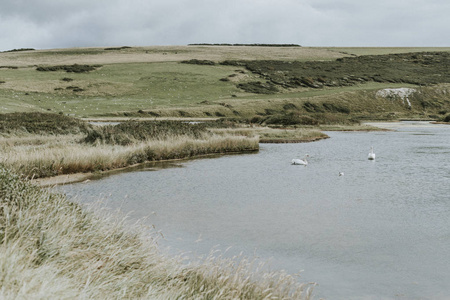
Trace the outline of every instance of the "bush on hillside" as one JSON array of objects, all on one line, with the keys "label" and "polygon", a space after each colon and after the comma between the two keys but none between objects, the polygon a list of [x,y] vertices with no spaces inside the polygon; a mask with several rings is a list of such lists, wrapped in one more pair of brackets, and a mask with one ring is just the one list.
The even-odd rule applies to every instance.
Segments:
[{"label": "bush on hillside", "polygon": [[63,71],[77,73],[85,73],[96,70],[98,68],[102,66],[100,65],[84,65],[75,64],[71,65],[67,65],[47,66],[41,66],[36,68],[37,71]]},{"label": "bush on hillside", "polygon": [[446,115],[443,119],[444,122],[450,122],[450,114]]}]

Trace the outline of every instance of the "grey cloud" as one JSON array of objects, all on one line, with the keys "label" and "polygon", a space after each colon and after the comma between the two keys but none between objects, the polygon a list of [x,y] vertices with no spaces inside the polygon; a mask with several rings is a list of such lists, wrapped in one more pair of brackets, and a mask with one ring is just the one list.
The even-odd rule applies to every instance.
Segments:
[{"label": "grey cloud", "polygon": [[449,35],[450,22],[447,16],[450,6],[447,0],[396,0],[361,1],[356,0],[202,0],[56,0],[14,0],[0,3],[0,24],[2,31],[0,38],[0,50],[25,47],[44,48],[56,48],[80,46],[140,45],[177,45],[191,43],[295,43],[307,46],[450,46],[445,38]]}]

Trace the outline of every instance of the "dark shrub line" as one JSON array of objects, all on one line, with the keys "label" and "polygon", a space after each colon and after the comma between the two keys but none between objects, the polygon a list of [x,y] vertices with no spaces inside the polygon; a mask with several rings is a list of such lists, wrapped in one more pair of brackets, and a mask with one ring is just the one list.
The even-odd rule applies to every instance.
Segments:
[{"label": "dark shrub line", "polygon": [[67,65],[49,66],[41,66],[36,68],[37,71],[63,71],[77,73],[85,73],[96,70],[98,68],[102,66],[103,65],[84,65],[75,64],[71,65]]},{"label": "dark shrub line", "polygon": [[13,52],[28,51],[33,51],[36,49],[32,48],[18,48],[20,49],[15,49],[4,51],[2,52],[6,53],[9,52]]},{"label": "dark shrub line", "polygon": [[188,64],[205,65],[215,65],[215,62],[209,60],[205,60],[191,59],[192,60],[187,60],[181,61],[181,63]]},{"label": "dark shrub line", "polygon": [[115,47],[105,48],[103,49],[108,51],[112,50],[120,50],[127,49],[131,49],[132,47],[127,46],[123,46],[121,47]]}]

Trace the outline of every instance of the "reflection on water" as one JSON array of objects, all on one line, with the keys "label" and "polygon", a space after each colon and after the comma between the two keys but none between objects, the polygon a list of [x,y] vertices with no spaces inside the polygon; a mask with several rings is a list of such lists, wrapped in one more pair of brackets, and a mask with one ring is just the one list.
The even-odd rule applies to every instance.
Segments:
[{"label": "reflection on water", "polygon": [[[450,299],[450,175],[450,126],[415,122],[380,124],[397,131],[379,132],[328,132],[331,138],[317,142],[302,144],[262,144],[258,154],[236,155],[176,162],[177,168],[148,166],[134,172],[116,174],[101,180],[61,187],[70,195],[77,195],[77,201],[90,202],[106,196],[108,205],[129,213],[132,219],[150,216],[148,221],[162,231],[166,237],[161,246],[169,246],[172,253],[189,252],[193,255],[209,253],[212,247],[224,250],[232,245],[231,255],[242,251],[249,256],[255,254],[265,260],[270,258],[272,269],[285,269],[293,274],[303,269],[300,280],[319,283],[315,290],[316,296],[328,299]],[[290,165],[292,158],[302,158],[307,152],[309,156],[309,166]],[[375,162],[366,159],[372,145],[376,154]]]}]

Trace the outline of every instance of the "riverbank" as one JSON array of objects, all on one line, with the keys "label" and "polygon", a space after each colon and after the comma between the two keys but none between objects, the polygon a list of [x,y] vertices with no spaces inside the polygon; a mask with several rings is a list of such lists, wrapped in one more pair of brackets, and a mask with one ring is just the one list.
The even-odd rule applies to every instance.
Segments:
[{"label": "riverbank", "polygon": [[0,278],[0,298],[49,299],[71,298],[98,299],[169,299],[190,298],[265,299],[270,296],[285,299],[309,299],[312,285],[301,284],[293,277],[282,272],[275,273],[255,272],[253,267],[255,262],[244,258],[224,259],[219,256],[212,255],[202,260],[184,265],[181,257],[167,257],[160,253],[157,244],[158,240],[157,233],[136,226],[130,230],[124,228],[124,219],[107,213],[94,212],[84,209],[78,204],[68,201],[65,196],[38,187],[24,180],[4,167],[0,165],[0,267],[2,271]]},{"label": "riverbank", "polygon": [[19,140],[15,139],[19,143],[11,146],[10,138],[0,141],[2,145],[2,157],[4,164],[25,177],[32,178],[40,178],[79,173],[99,172],[117,169],[149,161],[158,161],[172,159],[188,158],[206,154],[233,153],[247,151],[255,151],[259,150],[258,137],[251,137],[228,135],[212,135],[205,139],[196,139],[188,137],[174,137],[163,140],[150,140],[128,145],[111,145],[105,144],[93,145],[78,143],[79,136],[49,137],[45,140],[39,137],[35,139],[28,139],[26,144],[21,144]]},{"label": "riverbank", "polygon": [[141,166],[144,165],[152,164],[152,169],[159,169],[159,164],[171,163],[175,164],[179,161],[184,161],[188,159],[198,159],[210,157],[214,157],[220,155],[226,155],[243,154],[249,152],[255,152],[258,150],[251,150],[247,151],[234,152],[220,153],[215,153],[198,155],[194,156],[195,157],[175,159],[154,161],[150,162],[145,162],[114,169],[110,170],[94,172],[80,173],[76,173],[53,176],[49,177],[37,178],[31,178],[30,181],[32,183],[42,187],[50,187],[81,182],[88,182],[91,180],[96,180],[103,177],[122,172],[128,171]]},{"label": "riverbank", "polygon": [[[219,155],[227,155],[258,151],[259,146],[254,145],[253,147],[246,150],[233,151],[231,150],[211,153],[199,154],[187,157],[165,160],[165,159],[154,161],[146,161],[139,163],[116,168],[108,170],[100,170],[92,172],[81,172],[44,177],[31,179],[32,182],[40,186],[53,186],[80,182],[110,175],[108,174],[129,170],[143,164],[154,162],[154,163],[175,162],[179,160],[191,159],[195,159]],[[278,138],[270,139],[258,139],[258,143],[301,143],[312,142],[327,138],[329,137],[325,134],[315,137],[305,137],[301,139],[276,139]]]},{"label": "riverbank", "polygon": [[274,128],[234,123],[198,123],[171,121],[128,120],[115,125],[94,126],[85,121],[62,115],[33,113],[16,113],[0,115],[0,138],[1,160],[6,167],[10,168],[25,178],[30,178],[43,185],[58,184],[85,180],[96,175],[148,162],[193,158],[214,154],[242,153],[259,150],[259,142],[269,141],[273,142],[280,141],[311,141],[329,137],[315,128]]}]

